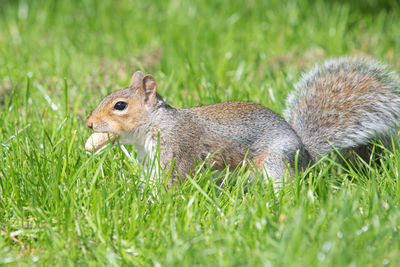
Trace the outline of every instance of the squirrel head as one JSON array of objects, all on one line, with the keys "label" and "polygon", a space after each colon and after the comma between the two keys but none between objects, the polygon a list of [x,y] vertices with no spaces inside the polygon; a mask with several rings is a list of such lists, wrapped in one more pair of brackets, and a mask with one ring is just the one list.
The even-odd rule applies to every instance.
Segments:
[{"label": "squirrel head", "polygon": [[157,103],[156,82],[152,75],[145,75],[140,71],[138,71],[133,74],[129,87],[113,93],[105,97],[89,116],[86,121],[87,126],[97,132],[119,134],[129,132],[136,129],[146,122],[146,119],[155,107]]}]

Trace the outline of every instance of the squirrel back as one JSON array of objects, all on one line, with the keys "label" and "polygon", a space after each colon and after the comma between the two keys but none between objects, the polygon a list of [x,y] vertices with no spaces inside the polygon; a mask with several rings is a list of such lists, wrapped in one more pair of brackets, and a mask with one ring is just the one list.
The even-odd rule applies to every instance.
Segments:
[{"label": "squirrel back", "polygon": [[295,90],[289,94],[286,101],[288,107],[284,112],[284,117],[296,132],[314,160],[318,159],[320,154],[328,153],[333,150],[332,146],[338,149],[352,148],[359,149],[367,145],[375,138],[381,139],[386,147],[390,147],[390,136],[395,133],[396,126],[400,121],[400,81],[397,75],[386,66],[375,61],[358,58],[341,58],[328,60],[316,66],[308,72],[303,74],[299,82],[294,86]]}]

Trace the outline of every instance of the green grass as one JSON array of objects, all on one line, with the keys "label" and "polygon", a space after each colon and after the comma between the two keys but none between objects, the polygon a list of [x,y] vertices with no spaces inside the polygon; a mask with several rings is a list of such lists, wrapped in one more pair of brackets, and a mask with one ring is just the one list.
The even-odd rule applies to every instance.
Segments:
[{"label": "green grass", "polygon": [[[390,64],[396,71],[400,65],[400,5],[395,1],[328,1],[139,1],[10,1],[0,0],[0,264],[23,265],[83,265],[192,266],[197,265],[248,266],[397,266],[400,261],[400,188],[398,172],[400,165],[400,151],[383,153],[380,166],[373,164],[360,170],[338,165],[332,156],[320,162],[311,170],[311,177],[305,181],[300,174],[295,182],[274,193],[271,187],[258,183],[242,170],[226,176],[220,186],[207,169],[186,181],[179,190],[168,191],[163,184],[157,185],[159,196],[151,202],[151,191],[147,186],[141,194],[141,167],[119,147],[110,147],[96,155],[86,154],[83,144],[91,133],[84,123],[85,118],[105,94],[128,85],[130,75],[137,69],[153,74],[158,83],[159,92],[174,106],[183,107],[229,100],[250,100],[264,105],[279,113],[283,110],[285,97],[302,72],[316,62],[332,56],[349,55],[373,56]],[[129,153],[134,156],[134,148],[127,146]]]}]

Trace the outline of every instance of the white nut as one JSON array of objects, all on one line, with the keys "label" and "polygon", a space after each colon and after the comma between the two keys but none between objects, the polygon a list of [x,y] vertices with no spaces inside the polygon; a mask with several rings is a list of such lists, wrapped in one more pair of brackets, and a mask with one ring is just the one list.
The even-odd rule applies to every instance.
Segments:
[{"label": "white nut", "polygon": [[115,137],[117,136],[111,133],[93,133],[88,139],[85,145],[85,149],[89,152],[96,151],[108,144],[109,140],[112,141],[114,141]]}]

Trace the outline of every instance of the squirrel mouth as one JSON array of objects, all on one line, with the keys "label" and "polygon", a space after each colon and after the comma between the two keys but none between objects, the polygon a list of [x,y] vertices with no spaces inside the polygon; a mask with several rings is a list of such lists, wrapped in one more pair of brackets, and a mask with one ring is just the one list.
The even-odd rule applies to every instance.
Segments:
[{"label": "squirrel mouth", "polygon": [[95,152],[106,146],[109,143],[116,144],[117,139],[117,135],[112,133],[100,133],[94,132],[87,140],[85,146],[85,150],[89,152]]}]

